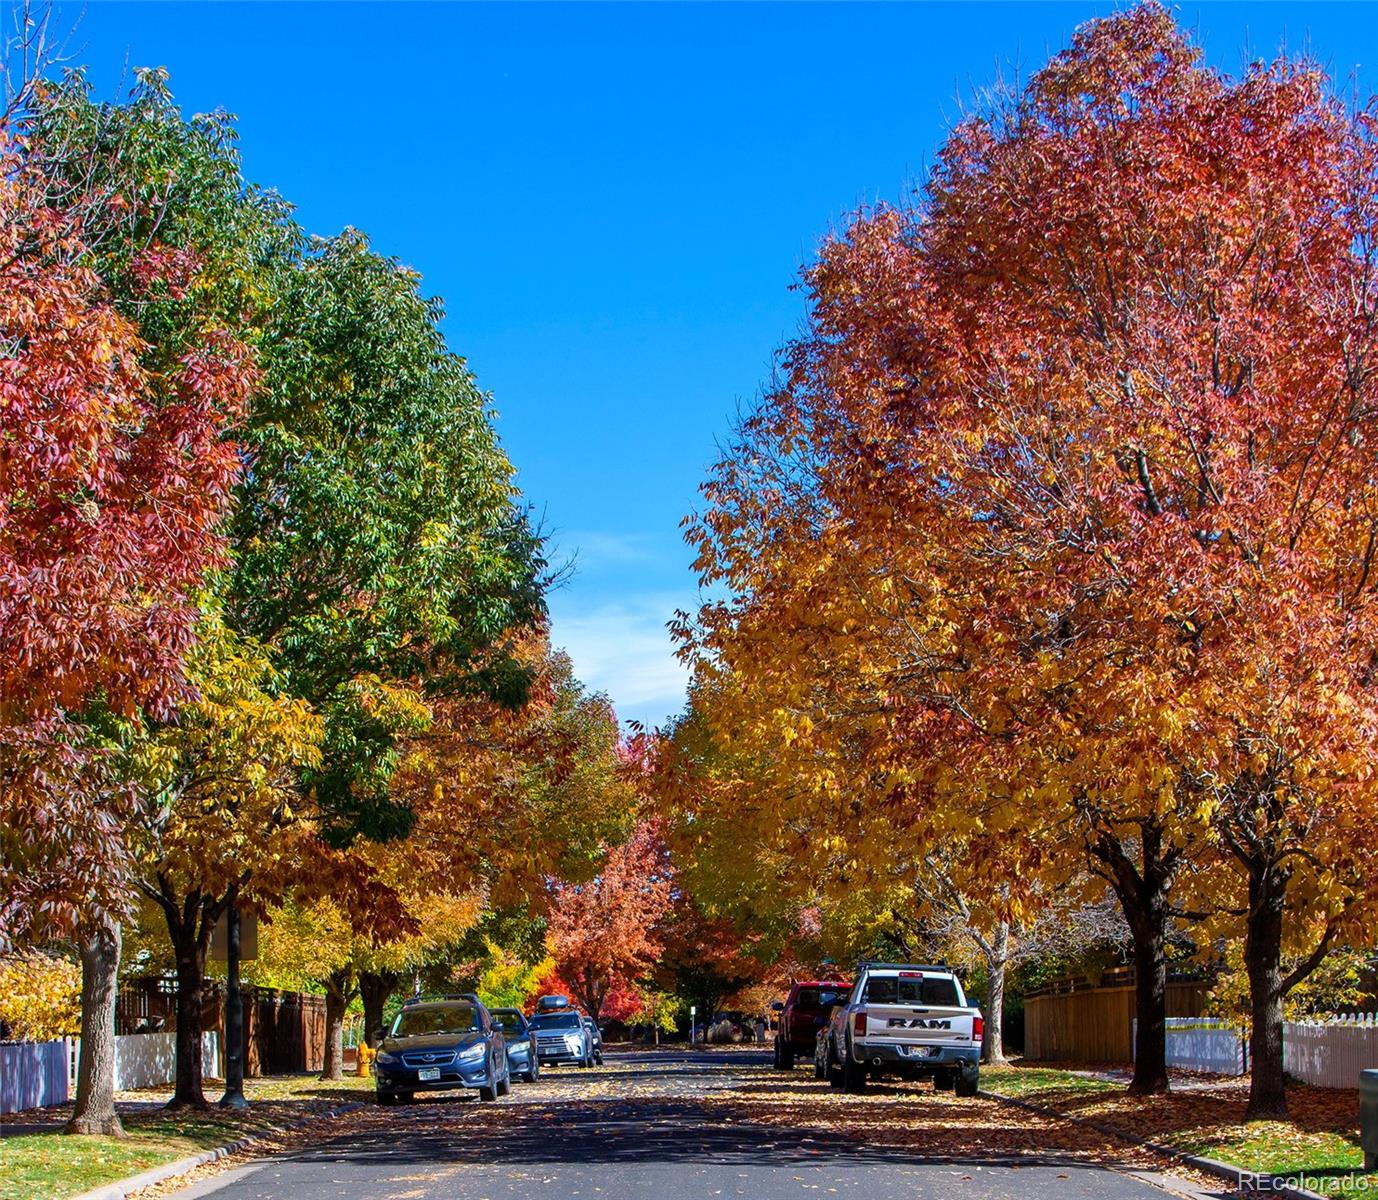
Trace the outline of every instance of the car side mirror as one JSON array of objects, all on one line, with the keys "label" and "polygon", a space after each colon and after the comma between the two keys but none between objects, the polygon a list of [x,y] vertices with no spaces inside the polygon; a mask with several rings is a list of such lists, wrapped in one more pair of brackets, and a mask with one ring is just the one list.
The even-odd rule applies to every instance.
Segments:
[{"label": "car side mirror", "polygon": [[375,1032],[375,1041],[380,1042],[380,1043],[387,1038],[387,1029],[384,1027],[380,1027]]},{"label": "car side mirror", "polygon": [[776,1001],[771,1004],[772,1011],[777,1012],[782,1012],[785,1007],[784,1003],[780,1001]]}]

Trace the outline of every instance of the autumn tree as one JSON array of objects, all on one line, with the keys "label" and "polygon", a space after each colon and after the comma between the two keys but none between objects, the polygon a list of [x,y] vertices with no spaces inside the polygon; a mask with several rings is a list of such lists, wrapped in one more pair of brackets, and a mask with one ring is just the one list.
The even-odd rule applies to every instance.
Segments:
[{"label": "autumn tree", "polygon": [[661,947],[655,928],[671,903],[671,883],[668,859],[660,836],[653,823],[642,821],[623,844],[612,847],[593,880],[576,884],[556,883],[551,891],[547,941],[559,974],[591,1017],[599,1019],[608,996],[615,988],[632,986],[652,966]]},{"label": "autumn tree", "polygon": [[[422,970],[431,959],[445,954],[474,924],[481,910],[482,894],[457,895],[418,886],[407,878],[409,862],[394,847],[362,896],[385,897],[386,911],[373,913],[358,905],[344,907],[328,896],[284,905],[260,931],[260,957],[252,966],[253,977],[280,986],[323,990],[326,1000],[325,1052],[322,1079],[339,1080],[343,1072],[343,1026],[347,1012],[370,976],[390,979],[392,989],[404,975]],[[382,1025],[384,996],[365,1006],[365,1028],[371,1045],[376,1029]],[[363,847],[354,848],[362,859],[370,857]]]},{"label": "autumn tree", "polygon": [[[353,229],[331,239],[306,239],[281,200],[244,182],[229,117],[212,114],[183,119],[161,71],[140,71],[126,104],[96,105],[79,73],[44,92],[36,111],[31,150],[56,182],[50,194],[66,198],[77,184],[121,201],[92,232],[91,247],[120,307],[140,314],[144,361],[166,363],[207,324],[230,323],[254,346],[260,371],[252,405],[237,432],[246,463],[227,530],[232,555],[213,598],[231,634],[266,654],[277,695],[303,702],[323,723],[317,759],[296,763],[296,785],[321,837],[340,850],[361,834],[379,841],[408,834],[416,816],[389,786],[405,740],[432,703],[448,697],[487,697],[509,707],[521,706],[530,682],[524,669],[504,655],[509,636],[541,618],[544,562],[491,424],[488,401],[439,333],[440,305],[421,294],[417,275],[373,251]],[[205,867],[214,889],[184,877],[201,910],[184,937],[201,942],[201,928],[251,866],[228,874],[214,861]],[[196,287],[185,285],[190,263],[196,265]]]},{"label": "autumn tree", "polygon": [[[140,714],[169,715],[187,692],[183,664],[198,614],[194,594],[224,548],[218,529],[238,467],[236,449],[223,435],[242,411],[254,378],[247,351],[221,327],[203,325],[157,372],[146,369],[143,329],[115,306],[89,251],[88,235],[109,215],[110,198],[78,192],[61,209],[51,202],[50,180],[27,146],[0,132],[0,337],[7,349],[0,371],[4,450],[0,457],[0,671],[0,793],[3,797],[0,937],[76,935],[82,947],[85,1031],[73,1131],[118,1131],[112,1098],[114,985],[130,858],[122,830],[139,813],[138,795],[111,769],[109,725]],[[148,288],[177,286],[194,272],[195,263],[180,264],[170,279],[163,262],[146,258],[144,280]]]},{"label": "autumn tree", "polygon": [[1148,4],[1088,25],[1023,89],[959,124],[913,205],[860,215],[807,272],[813,322],[707,489],[709,506],[694,528],[706,581],[727,593],[686,626],[720,736],[759,751],[791,836],[845,837],[843,859],[866,859],[865,831],[886,818],[913,846],[977,832],[1026,842],[1026,866],[999,885],[1094,869],[1119,898],[1134,939],[1140,1021],[1134,1090],[1163,1088],[1164,939],[1179,898],[1192,910],[1236,913],[1253,987],[1252,1117],[1283,1112],[1280,1003],[1360,914],[1372,890],[1372,556],[1375,497],[1369,469],[1375,189],[1373,118],[1346,110],[1311,63],[1254,64],[1237,81],[1208,68],[1162,8]]}]

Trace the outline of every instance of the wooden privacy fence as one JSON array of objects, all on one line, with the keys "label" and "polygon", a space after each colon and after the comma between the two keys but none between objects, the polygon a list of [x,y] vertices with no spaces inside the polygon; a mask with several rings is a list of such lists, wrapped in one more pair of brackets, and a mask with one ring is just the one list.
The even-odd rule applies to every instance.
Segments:
[{"label": "wooden privacy fence", "polygon": [[[325,1002],[322,996],[250,986],[243,988],[246,1040],[245,1073],[249,1076],[316,1071],[324,1066],[325,1030]],[[175,985],[171,979],[153,978],[122,982],[117,1000],[117,1029],[118,1033],[171,1032],[176,1030]],[[205,980],[201,1025],[203,1031],[224,1034],[224,982]]]},{"label": "wooden privacy fence", "polygon": [[[1094,983],[1081,979],[1063,979],[1025,996],[1025,1057],[1030,1060],[1123,1063],[1133,1062],[1134,982],[1132,971],[1108,972]],[[1167,1015],[1171,1017],[1198,1017],[1203,1014],[1209,983],[1201,980],[1170,980],[1167,986]]]}]

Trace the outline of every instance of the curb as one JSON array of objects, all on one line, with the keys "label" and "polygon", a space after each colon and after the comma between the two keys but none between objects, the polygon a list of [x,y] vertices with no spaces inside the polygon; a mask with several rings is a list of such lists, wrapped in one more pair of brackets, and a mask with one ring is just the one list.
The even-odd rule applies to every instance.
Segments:
[{"label": "curb", "polygon": [[1222,1161],[1192,1154],[1153,1141],[1137,1139],[1121,1130],[1045,1106],[982,1089],[977,1093],[982,1097],[1042,1115],[1061,1119],[1155,1153],[1228,1182],[1242,1195],[1265,1192],[1295,1197],[1299,1200],[1332,1200],[1307,1189],[1285,1176],[1250,1171]]},{"label": "curb", "polygon": [[301,1128],[315,1121],[335,1118],[368,1107],[364,1102],[343,1105],[281,1126],[270,1126],[232,1142],[152,1168],[114,1183],[106,1184],[68,1198],[68,1200],[124,1200],[132,1193],[232,1155],[268,1137]]}]

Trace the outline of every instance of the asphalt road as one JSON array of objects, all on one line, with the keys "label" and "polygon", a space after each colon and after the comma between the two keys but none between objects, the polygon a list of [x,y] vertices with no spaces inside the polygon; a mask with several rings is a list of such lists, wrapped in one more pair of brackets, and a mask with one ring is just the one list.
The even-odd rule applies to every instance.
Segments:
[{"label": "asphalt road", "polygon": [[988,1100],[962,1100],[924,1088],[874,1085],[860,1097],[834,1093],[802,1067],[787,1077],[770,1069],[768,1057],[754,1053],[612,1053],[603,1069],[547,1071],[536,1085],[516,1085],[507,1099],[483,1106],[469,1095],[437,1097],[396,1109],[370,1109],[341,1119],[331,1140],[228,1171],[176,1194],[179,1200],[529,1200],[685,1200],[741,1196],[756,1200],[849,1195],[872,1200],[1004,1200],[1161,1200],[1166,1195],[1205,1196],[1183,1181],[1155,1174],[1162,1167],[1064,1122],[1045,1120]]}]

